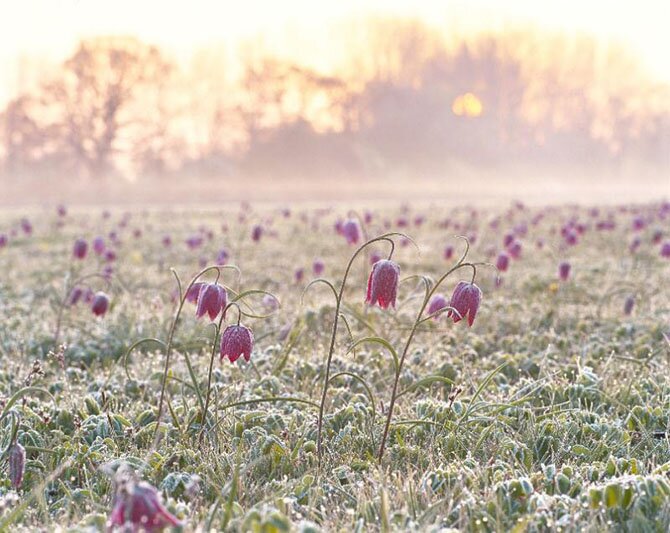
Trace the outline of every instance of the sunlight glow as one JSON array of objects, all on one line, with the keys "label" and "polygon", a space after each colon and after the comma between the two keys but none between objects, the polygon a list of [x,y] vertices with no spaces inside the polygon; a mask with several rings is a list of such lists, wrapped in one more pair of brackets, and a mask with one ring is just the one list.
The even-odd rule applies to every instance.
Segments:
[{"label": "sunlight glow", "polygon": [[452,105],[452,111],[455,115],[473,118],[479,117],[483,111],[483,105],[481,101],[477,96],[470,92],[469,92],[455,98]]}]

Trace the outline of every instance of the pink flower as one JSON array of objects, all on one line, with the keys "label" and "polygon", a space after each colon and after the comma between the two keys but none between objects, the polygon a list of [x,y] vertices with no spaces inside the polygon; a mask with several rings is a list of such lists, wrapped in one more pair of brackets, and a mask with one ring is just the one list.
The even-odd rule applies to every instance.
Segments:
[{"label": "pink flower", "polygon": [[162,504],[157,490],[149,484],[143,481],[136,482],[132,477],[127,477],[120,482],[117,481],[117,487],[113,503],[113,508],[107,523],[109,531],[113,531],[115,527],[120,527],[124,531],[138,532],[143,531],[151,532],[160,531],[169,526],[183,526],[182,522],[169,512]]},{"label": "pink flower", "polygon": [[73,248],[73,256],[78,259],[83,259],[87,256],[88,246],[86,240],[80,238],[75,241]]},{"label": "pink flower", "polygon": [[212,322],[216,317],[225,307],[227,303],[227,291],[221,286],[214,283],[204,283],[201,287],[197,299],[196,317],[200,318],[206,314],[208,315]]},{"label": "pink flower", "polygon": [[16,489],[21,487],[25,471],[26,450],[20,443],[16,442],[11,445],[8,451],[9,475],[12,487]]},{"label": "pink flower", "polygon": [[366,303],[373,305],[378,304],[383,309],[387,309],[390,305],[395,308],[400,268],[396,263],[390,260],[380,260],[374,264],[369,277],[366,298]]},{"label": "pink flower", "polygon": [[563,281],[567,281],[570,275],[571,266],[570,263],[564,261],[559,264],[559,278]]},{"label": "pink flower", "polygon": [[226,328],[221,337],[220,352],[221,361],[227,356],[231,362],[235,362],[242,355],[246,361],[249,361],[252,353],[254,342],[253,332],[247,327],[239,325],[231,325]]},{"label": "pink flower", "polygon": [[263,233],[263,227],[260,225],[255,225],[252,230],[252,240],[255,242],[261,241],[260,240]]},{"label": "pink flower", "polygon": [[355,244],[359,242],[361,233],[360,226],[357,220],[353,219],[349,219],[343,223],[342,228],[342,234],[345,238],[348,244]]},{"label": "pink flower", "polygon": [[[443,309],[449,307],[449,302],[443,294],[435,294],[431,299],[429,303],[428,310],[428,315],[432,315]],[[441,316],[437,313],[433,318],[436,320]]]},{"label": "pink flower", "polygon": [[105,243],[103,237],[99,236],[94,239],[92,244],[93,250],[95,254],[100,256],[104,253],[105,249]]},{"label": "pink flower", "polygon": [[453,317],[454,324],[467,316],[469,326],[471,327],[474,321],[480,304],[482,293],[478,286],[472,283],[462,281],[457,284],[451,298],[451,306],[455,311],[449,310],[447,315]]},{"label": "pink flower", "polygon": [[629,296],[625,299],[624,304],[624,314],[627,316],[631,315],[635,302],[633,296]]},{"label": "pink flower", "polygon": [[91,305],[91,309],[94,315],[99,316],[104,316],[108,310],[109,306],[109,297],[103,292],[97,292],[93,297]]},{"label": "pink flower", "polygon": [[500,253],[497,258],[496,265],[497,268],[502,272],[504,272],[508,270],[509,264],[509,258],[508,254],[504,252],[500,252]]},{"label": "pink flower", "polygon": [[195,282],[191,286],[187,291],[185,300],[191,303],[197,303],[199,293],[201,289],[205,284],[204,282]]},{"label": "pink flower", "polygon": [[312,266],[314,275],[319,276],[322,274],[325,268],[324,262],[319,259],[314,260],[314,261]]}]

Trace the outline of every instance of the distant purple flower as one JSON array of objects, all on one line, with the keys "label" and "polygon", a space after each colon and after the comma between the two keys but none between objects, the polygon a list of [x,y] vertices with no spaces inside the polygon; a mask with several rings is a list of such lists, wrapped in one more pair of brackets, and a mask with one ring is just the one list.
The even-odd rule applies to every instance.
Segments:
[{"label": "distant purple flower", "polygon": [[450,304],[453,309],[448,311],[448,316],[453,317],[454,324],[467,317],[469,327],[473,325],[481,301],[482,293],[478,286],[472,283],[462,281],[457,284],[451,297]]},{"label": "distant purple flower", "polygon": [[624,315],[628,316],[631,315],[635,302],[635,300],[633,296],[629,296],[625,299],[624,304],[623,312],[624,310]]},{"label": "distant purple flower", "polygon": [[[435,294],[431,299],[428,306],[428,315],[432,315],[445,308],[449,307],[449,302],[443,294]],[[436,320],[441,316],[437,313],[433,318]]]},{"label": "distant purple flower", "polygon": [[400,269],[396,263],[390,260],[380,260],[373,265],[368,281],[366,303],[373,305],[377,304],[383,309],[387,309],[389,305],[395,308]]},{"label": "distant purple flower", "polygon": [[518,241],[513,241],[507,249],[508,255],[514,259],[518,259],[521,257],[522,247],[521,243]]},{"label": "distant purple flower", "polygon": [[115,251],[111,249],[107,249],[104,253],[104,260],[108,262],[112,262],[116,260],[117,259],[117,255]]},{"label": "distant purple flower", "polygon": [[670,241],[666,241],[662,246],[661,248],[660,255],[665,258],[670,258]]},{"label": "distant purple flower", "polygon": [[242,355],[246,361],[249,361],[253,350],[254,340],[252,331],[247,327],[239,325],[231,325],[226,328],[221,337],[220,352],[221,361],[227,357],[231,362],[235,362]]},{"label": "distant purple flower", "polygon": [[294,279],[296,283],[299,283],[303,281],[304,277],[304,268],[300,268],[296,269],[294,273]]},{"label": "distant purple flower", "polygon": [[276,297],[269,294],[265,294],[262,299],[262,304],[266,310],[272,311],[276,310],[279,306],[279,302]]},{"label": "distant purple flower", "polygon": [[324,262],[320,259],[316,259],[313,263],[312,267],[314,275],[319,276],[324,272],[325,266]]},{"label": "distant purple flower", "polygon": [[8,242],[8,238],[6,234],[0,234],[0,248],[2,248],[6,246]]},{"label": "distant purple flower", "polygon": [[10,446],[8,452],[9,474],[10,481],[13,488],[17,489],[21,487],[24,478],[26,458],[26,450],[20,443],[16,442]]},{"label": "distant purple flower", "polygon": [[91,305],[91,310],[95,316],[104,316],[108,310],[109,306],[109,297],[103,292],[97,292],[93,297]]},{"label": "distant purple flower", "polygon": [[356,219],[348,219],[342,226],[342,234],[345,238],[348,244],[355,244],[359,243],[361,231],[359,223]]},{"label": "distant purple flower", "polygon": [[88,249],[88,244],[86,240],[80,238],[75,241],[73,248],[73,256],[78,259],[83,259],[86,257]]},{"label": "distant purple flower", "polygon": [[103,254],[105,250],[105,242],[103,237],[102,236],[98,236],[96,237],[95,237],[92,243],[92,247],[95,254],[99,256]]},{"label": "distant purple flower", "polygon": [[222,248],[217,255],[216,260],[216,264],[221,266],[227,264],[227,263],[229,259],[229,252],[224,248]]},{"label": "distant purple flower", "polygon": [[564,261],[559,264],[559,278],[563,281],[567,281],[570,275],[571,267],[570,263]]},{"label": "distant purple flower", "polygon": [[60,218],[65,217],[67,214],[67,210],[65,206],[61,204],[57,206],[57,213]]},{"label": "distant purple flower", "polygon": [[645,228],[646,224],[646,222],[644,218],[640,216],[638,216],[634,218],[632,223],[632,227],[634,231],[639,231]]},{"label": "distant purple flower", "polygon": [[25,235],[31,235],[33,231],[33,228],[31,223],[28,219],[24,218],[20,221],[21,228]]},{"label": "distant purple flower", "polygon": [[187,247],[192,250],[193,250],[201,246],[203,242],[203,237],[199,235],[195,235],[188,237],[186,240]]},{"label": "distant purple flower", "polygon": [[80,287],[76,286],[71,289],[68,301],[69,306],[73,306],[77,304],[81,299],[84,294],[84,290]]},{"label": "distant purple flower", "polygon": [[263,228],[262,226],[257,224],[253,227],[252,232],[252,240],[255,242],[259,242],[263,233]]},{"label": "distant purple flower", "polygon": [[169,248],[172,244],[172,238],[168,235],[164,235],[161,240],[162,244],[165,248]]},{"label": "distant purple flower", "polygon": [[635,236],[631,241],[629,245],[629,249],[630,253],[634,253],[637,251],[641,244],[641,239],[639,236]]},{"label": "distant purple flower", "polygon": [[454,247],[450,245],[449,245],[445,247],[443,255],[445,260],[449,260],[453,257],[454,251]]},{"label": "distant purple flower", "polygon": [[509,233],[504,236],[503,241],[503,246],[505,247],[509,247],[515,239],[515,235],[513,233]]},{"label": "distant purple flower", "polygon": [[509,258],[508,254],[504,252],[500,252],[497,258],[496,262],[496,266],[501,272],[505,272],[508,270],[509,264]]}]

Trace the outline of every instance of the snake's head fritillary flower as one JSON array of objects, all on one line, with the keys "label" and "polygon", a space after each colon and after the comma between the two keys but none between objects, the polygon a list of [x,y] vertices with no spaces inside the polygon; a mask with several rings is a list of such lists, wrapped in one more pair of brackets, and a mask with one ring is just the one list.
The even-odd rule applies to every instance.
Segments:
[{"label": "snake's head fritillary flower", "polygon": [[212,322],[227,305],[227,292],[223,287],[215,283],[204,283],[201,287],[197,298],[196,317],[199,318],[207,314]]},{"label": "snake's head fritillary flower", "polygon": [[319,276],[324,272],[325,266],[324,262],[320,259],[316,259],[313,263],[312,267],[314,275]]},{"label": "snake's head fritillary flower", "polygon": [[105,251],[105,242],[103,237],[102,236],[98,236],[96,237],[95,237],[92,243],[92,247],[95,254],[99,256],[103,254]]},{"label": "snake's head fritillary flower", "polygon": [[559,278],[563,281],[567,281],[570,275],[571,267],[570,263],[565,261],[564,261],[559,264]]},{"label": "snake's head fritillary flower", "polygon": [[2,248],[6,246],[8,242],[8,238],[6,234],[0,234],[0,248]]},{"label": "snake's head fritillary flower", "polygon": [[33,227],[31,223],[28,219],[24,218],[23,218],[20,223],[21,228],[25,235],[31,235],[33,231]]},{"label": "snake's head fritillary flower", "polygon": [[457,284],[451,297],[450,304],[453,309],[448,311],[448,316],[453,317],[454,324],[458,322],[462,319],[467,317],[469,327],[471,327],[475,319],[481,301],[482,293],[477,284],[462,281]]},{"label": "snake's head fritillary flower", "polygon": [[84,290],[79,286],[75,286],[71,291],[69,296],[68,303],[71,307],[75,305],[81,300],[84,295]]},{"label": "snake's head fritillary flower", "polygon": [[443,294],[435,294],[431,299],[428,306],[428,315],[436,315],[433,317],[436,321],[440,316],[440,314],[435,314],[444,309],[449,308],[449,302]]},{"label": "snake's head fritillary flower", "polygon": [[629,296],[625,299],[624,304],[624,314],[627,316],[631,315],[632,312],[634,307],[635,301],[634,297],[633,296]]},{"label": "snake's head fritillary flower", "polygon": [[137,481],[134,476],[124,470],[117,473],[115,481],[116,488],[112,510],[107,523],[108,531],[114,531],[117,527],[121,531],[130,531],[134,532],[143,531],[152,532],[161,531],[167,527],[176,527],[183,526],[182,522],[165,508],[162,503],[157,489],[145,481]]},{"label": "snake's head fritillary flower", "polygon": [[191,303],[196,304],[198,300],[198,296],[202,287],[205,285],[205,282],[195,282],[187,289],[185,300]]},{"label": "snake's head fritillary flower", "polygon": [[221,337],[220,352],[221,361],[227,357],[231,362],[235,362],[242,355],[246,361],[249,361],[252,353],[254,342],[253,332],[247,327],[240,325],[230,325],[224,331]]},{"label": "snake's head fritillary flower", "polygon": [[304,268],[300,267],[301,268],[296,269],[294,273],[294,279],[296,283],[300,283],[303,281],[305,272]]},{"label": "snake's head fritillary flower", "polygon": [[92,313],[96,316],[104,316],[109,308],[109,297],[103,292],[96,292],[92,299],[91,306]]},{"label": "snake's head fritillary flower", "polygon": [[57,212],[58,216],[62,218],[66,216],[67,214],[67,210],[65,206],[61,204],[60,203],[57,207]]},{"label": "snake's head fritillary flower", "polygon": [[263,228],[262,226],[257,224],[253,227],[252,232],[252,240],[255,242],[259,242],[263,233]]},{"label": "snake's head fritillary flower", "polygon": [[343,223],[342,228],[342,234],[345,238],[348,244],[355,244],[359,243],[361,231],[359,223],[356,219],[349,219]]},{"label": "snake's head fritillary flower", "polygon": [[670,241],[666,241],[662,246],[661,248],[660,255],[665,258],[670,258]]},{"label": "snake's head fritillary flower", "polygon": [[369,276],[367,289],[366,302],[372,305],[378,304],[383,309],[387,309],[389,305],[395,308],[400,269],[396,263],[390,260],[380,260],[374,264]]},{"label": "snake's head fritillary flower", "polygon": [[221,266],[226,265],[229,259],[229,253],[227,249],[223,248],[222,248],[217,255],[216,262],[216,264]]},{"label": "snake's head fritillary flower", "polygon": [[454,251],[454,247],[450,245],[449,245],[445,247],[444,252],[444,258],[445,260],[449,260],[453,257]]},{"label": "snake's head fritillary flower", "polygon": [[11,445],[8,451],[9,472],[9,476],[12,487],[16,489],[20,488],[24,478],[26,458],[26,450],[20,443],[16,442]]},{"label": "snake's head fritillary flower", "polygon": [[73,248],[73,256],[77,259],[83,259],[86,257],[88,249],[88,244],[86,240],[80,238],[75,241]]},{"label": "snake's head fritillary flower", "polygon": [[165,248],[167,248],[171,247],[172,243],[172,239],[170,235],[164,235],[161,240],[162,244]]},{"label": "snake's head fritillary flower", "polygon": [[518,259],[521,257],[522,247],[520,241],[514,240],[510,245],[507,250],[508,254],[514,259]]},{"label": "snake's head fritillary flower", "polygon": [[502,272],[506,272],[508,270],[509,264],[509,256],[508,254],[504,252],[500,252],[497,258],[496,262],[496,266],[498,270]]}]

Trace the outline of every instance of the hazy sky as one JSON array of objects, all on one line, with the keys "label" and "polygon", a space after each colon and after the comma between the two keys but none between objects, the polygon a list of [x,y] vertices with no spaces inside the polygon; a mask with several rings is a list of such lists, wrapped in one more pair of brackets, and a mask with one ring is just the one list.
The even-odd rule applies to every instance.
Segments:
[{"label": "hazy sky", "polygon": [[629,46],[655,77],[670,83],[670,32],[666,27],[670,18],[670,0],[607,1],[603,0],[507,0],[335,0],[331,1],[303,0],[181,1],[167,0],[4,0],[0,28],[0,102],[16,91],[18,59],[21,55],[32,58],[43,57],[51,61],[60,61],[71,52],[79,38],[101,34],[129,34],[160,45],[179,57],[188,57],[195,49],[221,42],[233,47],[243,39],[263,35],[273,48],[280,47],[282,53],[305,56],[297,58],[325,68],[344,52],[342,44],[328,39],[328,30],[335,25],[341,29],[347,19],[378,15],[415,17],[438,26],[461,33],[484,29],[497,29],[531,24],[545,29],[590,33],[604,39],[613,39]]}]

